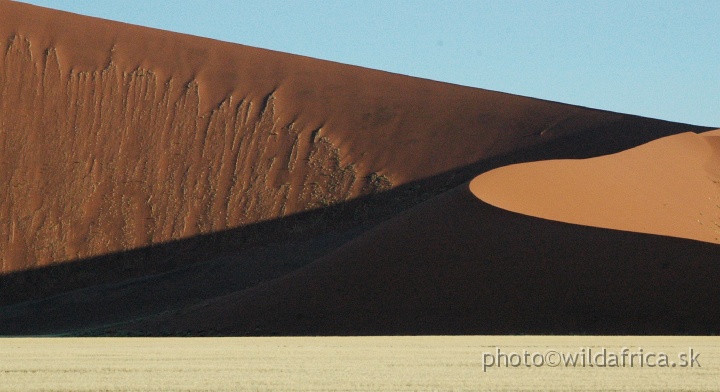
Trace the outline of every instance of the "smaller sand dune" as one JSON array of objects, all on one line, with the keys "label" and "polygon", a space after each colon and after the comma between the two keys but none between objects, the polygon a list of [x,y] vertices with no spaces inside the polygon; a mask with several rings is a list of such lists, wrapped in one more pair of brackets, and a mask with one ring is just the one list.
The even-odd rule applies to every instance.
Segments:
[{"label": "smaller sand dune", "polygon": [[522,214],[569,223],[643,233],[656,234],[716,243],[720,243],[720,129],[700,134],[685,133],[662,138],[635,148],[615,154],[583,160],[554,160],[511,165],[487,172],[475,178],[470,185],[473,194],[482,200],[497,207]]}]

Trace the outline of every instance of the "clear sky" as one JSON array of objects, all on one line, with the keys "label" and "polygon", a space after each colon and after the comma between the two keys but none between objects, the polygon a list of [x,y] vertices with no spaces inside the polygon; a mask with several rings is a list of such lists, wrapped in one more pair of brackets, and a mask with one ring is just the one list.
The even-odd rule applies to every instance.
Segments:
[{"label": "clear sky", "polygon": [[720,127],[720,1],[615,1],[520,1],[498,0],[490,1],[318,0],[314,1],[272,0],[122,0],[22,0],[27,3],[136,24],[436,80],[603,109],[701,125]]}]

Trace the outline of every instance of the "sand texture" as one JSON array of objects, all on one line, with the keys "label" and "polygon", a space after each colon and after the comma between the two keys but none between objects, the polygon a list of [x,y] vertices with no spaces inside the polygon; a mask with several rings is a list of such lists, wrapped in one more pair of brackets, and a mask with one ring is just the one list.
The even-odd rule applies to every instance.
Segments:
[{"label": "sand texture", "polygon": [[353,334],[562,333],[573,332],[648,333],[717,332],[720,324],[719,296],[720,256],[717,251],[718,194],[717,133],[697,135],[712,128],[668,122],[449,84],[93,18],[0,0],[0,334]]},{"label": "sand texture", "polygon": [[[641,392],[716,391],[720,357],[718,337],[562,337],[530,336],[508,337],[486,336],[420,337],[298,337],[208,338],[86,338],[82,339],[18,338],[0,340],[0,355],[7,360],[0,363],[0,391],[268,391],[451,391],[616,391]],[[550,350],[568,354],[592,350],[596,353],[604,349],[618,354],[624,347],[636,353],[641,347],[645,352],[664,353],[678,363],[677,355],[692,349],[699,355],[692,367],[641,367],[637,358],[632,367],[605,367],[575,366],[554,366],[532,367],[505,365],[483,369],[483,357],[500,349],[505,353],[544,353]]]}]

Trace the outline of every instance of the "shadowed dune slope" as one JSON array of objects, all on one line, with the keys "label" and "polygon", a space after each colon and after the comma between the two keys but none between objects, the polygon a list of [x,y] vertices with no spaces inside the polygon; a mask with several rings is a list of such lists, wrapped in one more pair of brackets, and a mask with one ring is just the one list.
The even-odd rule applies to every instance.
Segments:
[{"label": "shadowed dune slope", "polygon": [[[302,289],[293,293],[279,281],[259,287],[274,287],[277,303],[251,300],[254,311],[241,310],[233,303],[247,294],[240,292],[284,276],[330,253],[383,218],[420,202],[449,184],[471,180],[475,174],[514,163],[563,158],[580,158],[606,154],[636,145],[633,129],[649,138],[655,133],[643,129],[646,120],[635,119],[608,129],[556,140],[532,149],[489,160],[432,178],[311,212],[215,234],[144,249],[11,274],[0,280],[0,298],[15,305],[0,307],[0,334],[175,334],[182,335],[223,333],[244,334],[298,333],[302,334],[441,333],[474,333],[525,330],[516,324],[510,328],[499,317],[493,321],[498,328],[469,323],[459,311],[467,297],[461,293],[477,291],[489,283],[474,272],[480,259],[502,260],[488,270],[496,287],[513,287],[529,279],[536,291],[553,290],[537,277],[522,275],[547,265],[570,262],[575,270],[562,269],[563,279],[592,274],[579,260],[598,263],[593,268],[627,259],[626,265],[642,269],[645,257],[657,261],[648,268],[667,268],[663,261],[714,257],[712,246],[686,251],[694,243],[654,236],[608,234],[618,242],[608,249],[607,240],[590,230],[582,242],[576,242],[577,231],[545,231],[541,225],[518,231],[526,222],[517,215],[493,208],[477,209],[478,199],[461,197],[461,187],[402,214],[348,245],[350,251],[339,252],[330,257],[339,269],[321,284],[312,277],[305,288],[304,277],[313,272],[303,272],[295,283]],[[332,289],[342,290],[348,281],[359,283],[357,287],[386,293],[381,302],[363,302],[363,313],[340,316],[324,312],[323,307],[347,300],[346,309],[354,310],[368,293],[352,292],[340,299],[333,296]],[[396,307],[398,303],[408,301],[422,307],[432,295],[432,307],[457,313],[441,322],[444,312],[411,327],[412,320],[420,320],[417,310]],[[642,329],[644,324],[629,322],[606,330],[621,333],[649,333],[653,331],[689,331],[659,318],[655,329]],[[620,282],[617,303],[634,290],[624,267],[606,271],[606,280]],[[570,325],[555,328],[541,320],[531,325],[537,332],[589,331]],[[582,307],[579,322],[604,315],[580,303],[567,305],[564,310]],[[162,328],[142,323],[125,323],[165,313]],[[346,257],[352,265],[360,260],[371,269],[354,276],[356,268],[343,272]],[[285,239],[279,242],[242,245],[247,237]],[[191,322],[173,311],[185,308],[193,315],[198,310],[201,322]],[[139,266],[145,276],[127,279],[126,269]],[[691,275],[676,281],[677,285],[703,283]],[[573,293],[588,285],[596,291],[603,288],[596,283],[578,282]],[[229,301],[207,310],[207,305],[228,294]],[[528,259],[532,267],[512,267],[513,260]],[[292,318],[276,318],[282,314],[297,314],[304,322],[299,324]],[[510,268],[518,274],[496,272],[491,268]],[[386,273],[394,276],[392,285],[383,287],[387,282]],[[455,296],[438,296],[435,292],[454,292]],[[713,279],[713,272],[703,268],[701,273]],[[401,277],[411,267],[411,281]],[[438,270],[452,265],[453,274]],[[653,316],[645,315],[645,324],[652,324]],[[597,252],[622,246],[622,251]],[[276,320],[271,329],[264,317]],[[313,304],[303,304],[307,298],[317,298]],[[350,316],[352,322],[334,323]],[[398,318],[407,320],[404,326],[397,324]],[[713,325],[703,323],[705,330],[712,330]],[[18,302],[23,298],[37,298],[33,301]],[[520,314],[509,312],[510,320]],[[562,253],[569,245],[574,251]],[[638,238],[649,242],[637,245]],[[669,271],[663,276],[674,278]]]},{"label": "shadowed dune slope", "polygon": [[591,226],[672,236],[716,243],[720,243],[720,130],[700,134],[686,133],[663,138],[617,154],[582,160],[564,160],[533,162],[507,166],[484,173],[471,182],[470,187],[476,196],[489,204],[515,212],[553,220]]},{"label": "shadowed dune slope", "polygon": [[103,331],[113,333],[173,334],[189,331],[204,334],[256,335],[291,334],[351,335],[358,334],[566,334],[670,334],[687,333],[716,334],[720,329],[720,289],[716,283],[720,275],[720,255],[716,245],[698,241],[574,225],[521,215],[491,206],[477,199],[465,184],[407,211],[383,223],[316,262],[276,280],[181,311]]},{"label": "shadowed dune slope", "polygon": [[510,163],[549,159],[583,158],[614,153],[666,136],[709,129],[459,86],[86,17],[0,0],[0,333],[283,334],[344,334],[574,332],[660,333],[717,331],[718,320],[718,258],[715,245],[691,240],[578,226],[525,216],[488,205],[473,196],[466,182],[486,171]]}]

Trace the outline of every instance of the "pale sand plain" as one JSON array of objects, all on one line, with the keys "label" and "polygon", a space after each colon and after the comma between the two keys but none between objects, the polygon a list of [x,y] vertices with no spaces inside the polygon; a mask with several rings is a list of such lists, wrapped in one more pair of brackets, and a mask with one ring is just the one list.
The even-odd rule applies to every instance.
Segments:
[{"label": "pale sand plain", "polygon": [[[110,391],[221,390],[354,391],[358,390],[395,391],[453,390],[524,391],[546,390],[565,391],[717,391],[720,374],[720,337],[559,336],[408,336],[402,337],[297,337],[211,338],[0,338],[0,391],[71,391],[100,390]],[[483,352],[496,353],[498,348],[505,353],[528,351],[545,353],[549,350],[571,353],[589,349],[603,349],[619,352],[626,346],[630,351],[665,352],[672,360],[676,353],[687,352],[690,347],[698,354],[699,367],[676,368],[620,367],[491,367],[483,372]]]}]

